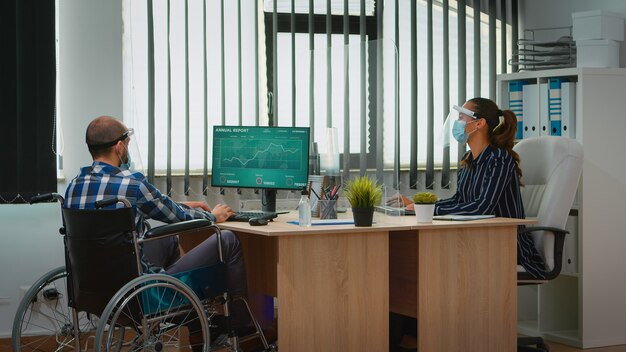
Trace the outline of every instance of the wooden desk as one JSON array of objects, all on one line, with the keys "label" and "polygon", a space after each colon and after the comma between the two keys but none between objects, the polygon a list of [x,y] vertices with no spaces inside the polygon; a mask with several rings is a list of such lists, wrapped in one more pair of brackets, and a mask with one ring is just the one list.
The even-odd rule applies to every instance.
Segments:
[{"label": "wooden desk", "polygon": [[285,222],[295,218],[295,214],[282,215],[267,226],[252,227],[245,223],[221,223],[220,227],[237,232],[243,245],[250,291],[278,297],[278,347],[287,351],[388,351],[388,319],[390,310],[418,318],[419,351],[514,351],[516,328],[516,225],[533,221],[513,219],[493,219],[468,222],[450,222],[436,221],[432,224],[418,225],[413,217],[391,217],[376,213],[374,227],[360,228],[349,225],[318,226],[302,228]]}]

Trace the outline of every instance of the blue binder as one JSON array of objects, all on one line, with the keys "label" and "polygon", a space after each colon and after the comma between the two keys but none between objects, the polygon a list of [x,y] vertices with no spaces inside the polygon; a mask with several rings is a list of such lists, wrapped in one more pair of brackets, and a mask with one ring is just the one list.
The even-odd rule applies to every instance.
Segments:
[{"label": "blue binder", "polygon": [[562,104],[561,87],[561,82],[565,82],[568,80],[561,78],[549,78],[548,81],[548,106],[550,126],[550,135],[561,136],[562,113],[561,108]]},{"label": "blue binder", "polygon": [[509,84],[509,108],[516,116],[518,121],[517,124],[517,130],[516,139],[523,139],[523,121],[524,117],[523,114],[523,85],[526,83],[523,81],[510,81]]}]

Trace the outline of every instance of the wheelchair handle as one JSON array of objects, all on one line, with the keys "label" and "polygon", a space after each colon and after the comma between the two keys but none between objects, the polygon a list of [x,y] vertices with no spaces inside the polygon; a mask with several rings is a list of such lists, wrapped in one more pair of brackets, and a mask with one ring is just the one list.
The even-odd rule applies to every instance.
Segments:
[{"label": "wheelchair handle", "polygon": [[46,194],[41,194],[34,196],[30,198],[29,202],[31,205],[33,204],[53,201],[51,202],[59,201],[60,205],[64,205],[64,200],[62,196],[56,193],[44,193]]},{"label": "wheelchair handle", "polygon": [[129,201],[125,198],[121,197],[112,197],[110,198],[103,199],[95,202],[95,208],[98,209],[105,207],[121,202],[128,208],[132,206],[131,205]]}]

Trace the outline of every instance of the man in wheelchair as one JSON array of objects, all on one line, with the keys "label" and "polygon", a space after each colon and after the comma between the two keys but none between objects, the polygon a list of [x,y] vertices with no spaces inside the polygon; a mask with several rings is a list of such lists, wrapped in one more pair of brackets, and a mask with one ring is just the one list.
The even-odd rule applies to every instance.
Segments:
[{"label": "man in wheelchair", "polygon": [[[137,231],[140,235],[145,229],[144,222],[149,219],[172,223],[195,219],[207,219],[213,222],[224,222],[234,211],[226,205],[218,204],[211,210],[205,202],[191,202],[179,203],[174,201],[151,184],[143,174],[130,169],[131,156],[129,152],[133,131],[116,118],[101,115],[89,124],[86,131],[86,142],[93,161],[92,165],[81,168],[80,173],[70,182],[65,195],[65,207],[77,209],[93,209],[96,201],[113,197],[126,198],[135,210]],[[144,272],[174,274],[209,265],[219,261],[216,236],[212,236],[182,256],[180,256],[177,240],[170,241],[165,244],[146,249],[142,256],[141,264]],[[222,254],[226,267],[228,291],[232,297],[245,296],[247,292],[246,276],[243,255],[239,240],[233,232],[225,230],[221,232],[222,242]],[[242,304],[233,304],[230,311],[232,328],[235,329],[249,325],[249,318]]]}]

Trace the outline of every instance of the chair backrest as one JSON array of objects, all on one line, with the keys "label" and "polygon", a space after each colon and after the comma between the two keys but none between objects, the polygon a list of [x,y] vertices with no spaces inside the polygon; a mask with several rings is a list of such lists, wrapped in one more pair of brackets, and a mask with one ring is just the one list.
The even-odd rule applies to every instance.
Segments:
[{"label": "chair backrest", "polygon": [[[543,136],[521,140],[513,149],[520,155],[520,165],[523,175],[521,180],[524,185],[521,190],[526,217],[537,217],[538,226],[546,226],[564,229],[578,187],[583,161],[583,150],[581,144],[573,139],[556,136]],[[555,266],[554,249],[554,235],[549,232],[538,232],[533,233],[533,239],[536,249],[543,258],[548,270],[552,270]]]},{"label": "chair backrest", "polygon": [[99,315],[113,295],[125,284],[139,275],[138,258],[133,239],[135,235],[134,210],[130,208],[92,210],[63,208],[62,212],[65,229],[66,268],[69,274],[68,286],[69,300],[69,305],[79,310]]}]

